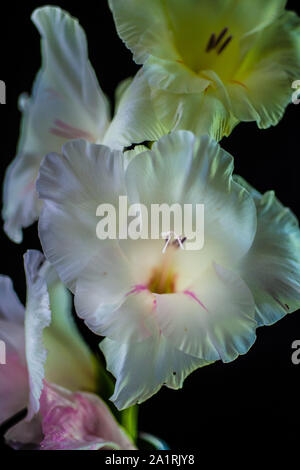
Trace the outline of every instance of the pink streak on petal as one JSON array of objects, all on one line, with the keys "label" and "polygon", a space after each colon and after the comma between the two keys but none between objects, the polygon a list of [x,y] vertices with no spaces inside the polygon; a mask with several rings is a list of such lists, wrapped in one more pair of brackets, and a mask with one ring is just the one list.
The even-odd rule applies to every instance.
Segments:
[{"label": "pink streak on petal", "polygon": [[29,192],[33,192],[31,191],[35,190],[35,186],[36,180],[34,179],[25,186],[23,193],[25,195]]},{"label": "pink streak on petal", "polygon": [[62,95],[59,93],[54,89],[50,87],[44,89],[45,93],[47,93],[49,98],[55,99],[62,98]]},{"label": "pink streak on petal", "polygon": [[[131,291],[126,294],[126,298],[127,297],[130,295],[138,294],[142,292],[147,291],[152,295],[153,295],[149,290],[147,285],[142,285],[142,284],[140,285],[136,285]],[[153,298],[153,311],[156,310],[157,304],[157,300],[154,295]]]},{"label": "pink streak on petal", "polygon": [[57,127],[61,127],[63,129],[71,131],[75,129],[74,128],[63,121],[59,120],[61,119],[56,119],[54,122],[54,123]]},{"label": "pink streak on petal", "polygon": [[139,284],[141,285],[138,285],[134,286],[134,287],[131,291],[126,294],[126,298],[127,297],[130,295],[137,294],[142,292],[149,289],[148,288],[146,285]]},{"label": "pink streak on petal", "polygon": [[185,289],[184,294],[187,295],[197,302],[200,306],[208,312],[208,310],[205,306],[196,295],[194,292],[187,290],[186,291]]},{"label": "pink streak on petal", "polygon": [[93,135],[88,132],[78,128],[74,127],[71,126],[64,122],[59,119],[54,120],[54,125],[57,127],[50,128],[50,133],[59,137],[62,137],[68,140],[83,138],[91,142],[95,142],[96,139],[95,139]]}]

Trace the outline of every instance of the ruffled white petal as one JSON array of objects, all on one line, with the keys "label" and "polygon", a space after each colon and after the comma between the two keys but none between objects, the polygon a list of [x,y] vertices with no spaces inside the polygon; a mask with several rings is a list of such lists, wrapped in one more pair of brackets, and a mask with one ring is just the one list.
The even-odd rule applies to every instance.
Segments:
[{"label": "ruffled white petal", "polygon": [[85,124],[82,130],[97,138],[104,134],[109,122],[108,103],[99,86],[93,69],[88,59],[87,40],[84,32],[77,20],[59,8],[53,7],[43,7],[33,12],[32,19],[42,36],[42,48],[44,64],[44,75],[39,85],[39,91],[44,91],[44,85],[53,87],[54,91],[61,96],[60,104],[65,104],[68,99],[67,107],[63,106],[64,111],[70,118],[74,112],[77,119],[76,128],[80,124]]},{"label": "ruffled white petal", "polygon": [[152,325],[151,313],[154,307],[154,298],[149,292],[143,291],[139,293],[135,292],[135,284],[131,266],[116,243],[111,249],[102,250],[101,256],[95,257],[77,281],[75,296],[75,305],[77,313],[94,333],[124,342],[131,341],[140,341],[151,335]]},{"label": "ruffled white petal", "polygon": [[192,133],[185,131],[178,131],[162,138],[152,146],[152,150],[144,153],[133,159],[127,168],[126,179],[130,201],[145,204],[150,209],[150,204],[169,204],[180,203],[182,208],[184,204],[192,204],[194,212],[196,204],[203,204],[205,212],[205,250],[214,251],[215,261],[218,261],[216,252],[221,256],[227,255],[231,258],[237,258],[246,253],[252,244],[256,229],[256,212],[254,203],[248,192],[235,183],[232,178],[233,160],[231,156],[220,148],[215,141],[205,136],[197,139]]},{"label": "ruffled white petal", "polygon": [[269,325],[275,323],[287,314],[295,311],[300,308],[300,236],[299,223],[291,210],[283,206],[272,191],[268,192],[263,195],[256,191],[240,177],[236,180],[245,187],[253,196],[257,207],[258,221],[257,233],[252,247],[239,269],[240,274],[252,290],[256,306],[256,318],[259,325]]},{"label": "ruffled white petal", "polygon": [[108,370],[116,377],[116,382],[115,391],[111,399],[118,409],[125,409],[137,403],[142,403],[156,393],[164,385],[173,389],[177,389],[181,388],[186,377],[196,369],[208,364],[206,361],[187,355],[175,348],[162,334],[158,336],[150,338],[140,343],[122,343],[105,338],[99,346],[105,356]]},{"label": "ruffled white petal", "polygon": [[28,413],[26,419],[29,422],[39,410],[39,402],[43,386],[43,380],[45,375],[44,368],[47,356],[43,341],[43,330],[50,325],[51,319],[51,314],[49,306],[49,297],[46,283],[44,278],[40,276],[39,270],[45,259],[41,253],[32,250],[26,253],[24,257],[25,267],[27,282],[27,298],[25,318],[25,333],[26,355],[29,379],[29,392]]},{"label": "ruffled white petal", "polygon": [[117,207],[119,195],[126,194],[124,182],[123,158],[121,152],[113,151],[106,147],[94,145],[84,141],[74,141],[66,144],[63,149],[63,156],[53,154],[46,157],[41,167],[40,174],[37,184],[38,196],[45,201],[39,224],[39,233],[45,254],[49,260],[54,266],[63,282],[73,291],[75,287],[75,281],[78,276],[86,267],[101,247],[109,247],[110,243],[106,241],[103,245],[96,235],[96,230],[99,219],[96,215],[98,205],[102,203],[109,203]]},{"label": "ruffled white petal", "polygon": [[254,343],[256,336],[255,306],[252,295],[246,284],[234,273],[220,266],[215,265],[206,271],[200,276],[196,283],[183,293],[156,295],[157,305],[154,313],[163,334],[174,346],[187,354],[209,361],[215,361],[220,359],[224,362],[229,362],[235,359],[238,355],[246,353]]},{"label": "ruffled white petal", "polygon": [[156,114],[151,99],[149,86],[144,73],[139,71],[132,82],[123,94],[116,113],[103,139],[103,143],[113,148],[121,148],[130,146],[135,143],[140,143],[146,141],[155,141],[168,132],[168,129],[161,123]]}]

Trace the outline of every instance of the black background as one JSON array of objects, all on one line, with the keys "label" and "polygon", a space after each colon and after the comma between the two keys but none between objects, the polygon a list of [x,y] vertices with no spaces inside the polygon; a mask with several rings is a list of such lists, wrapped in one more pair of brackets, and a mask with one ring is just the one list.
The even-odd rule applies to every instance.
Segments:
[{"label": "black background", "polygon": [[[250,451],[259,448],[264,448],[272,452],[278,447],[292,447],[300,441],[299,367],[291,363],[291,344],[296,339],[300,339],[300,320],[299,312],[287,316],[274,326],[259,328],[257,341],[248,354],[227,365],[218,363],[195,372],[186,380],[183,390],[173,391],[165,388],[140,407],[140,429],[154,434],[166,440],[174,450],[187,448],[201,450],[213,449],[217,452],[219,446],[225,444],[235,448],[242,444]],[[263,131],[258,130],[255,124],[240,124],[228,139],[222,140],[222,146],[235,155],[235,171],[246,179],[260,191],[275,189],[279,199],[299,216],[299,164],[298,136],[300,129],[300,106],[290,105],[278,127]],[[7,104],[0,107],[0,125],[1,177],[15,154],[19,131],[20,114],[17,108],[17,99],[22,91],[30,92],[34,78],[40,66],[40,37],[30,20],[30,15],[34,8],[44,5],[42,1],[1,2],[0,79],[7,83]],[[87,34],[89,45],[89,55],[103,90],[112,98],[116,86],[121,80],[134,74],[137,70],[130,53],[117,36],[106,0],[95,2],[86,0],[76,6],[74,2],[60,1],[56,3],[79,19]],[[25,231],[24,244],[16,245],[9,241],[1,229],[0,235],[1,247],[1,272],[12,277],[16,290],[24,302],[25,296],[25,283],[21,257],[28,248],[40,248],[35,226]],[[288,1],[288,8],[300,11],[299,1]],[[94,347],[98,341],[91,338],[91,343]]]}]

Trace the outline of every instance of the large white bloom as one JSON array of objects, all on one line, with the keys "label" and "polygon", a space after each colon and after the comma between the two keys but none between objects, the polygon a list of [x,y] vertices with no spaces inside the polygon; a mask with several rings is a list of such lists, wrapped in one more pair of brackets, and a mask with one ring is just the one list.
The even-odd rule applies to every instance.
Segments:
[{"label": "large white bloom", "polygon": [[[88,58],[87,42],[85,34],[78,22],[67,13],[56,7],[43,7],[33,12],[32,19],[42,36],[42,67],[36,79],[31,98],[21,97],[20,103],[23,114],[20,141],[16,157],[7,170],[4,185],[4,195],[3,218],[5,222],[5,231],[12,240],[18,243],[22,241],[22,228],[26,228],[38,219],[41,204],[36,195],[35,184],[42,158],[49,152],[61,152],[62,145],[69,140],[83,138],[91,142],[104,143],[120,150],[123,145],[133,142],[137,139],[133,129],[127,126],[127,119],[133,119],[129,106],[138,105],[132,98],[132,89],[128,90],[128,100],[122,104],[123,96],[130,82],[123,82],[116,91],[116,110],[122,103],[121,114],[116,113],[115,119],[111,121],[109,104],[98,83],[93,69]],[[139,120],[145,128],[150,127],[144,112],[144,117],[140,116]],[[139,89],[137,79],[133,87]],[[153,117],[151,113],[149,118],[153,126]],[[149,139],[155,137],[150,132]]]},{"label": "large white bloom", "polygon": [[[95,333],[107,337],[100,345],[107,359],[108,368],[117,378],[113,400],[120,409],[145,400],[155,393],[164,384],[172,388],[180,388],[186,376],[199,367],[220,359],[225,362],[232,361],[240,354],[245,354],[255,341],[257,325],[270,324],[300,307],[299,272],[299,229],[295,217],[277,201],[273,193],[261,195],[248,186],[243,180],[232,178],[233,159],[214,141],[207,137],[196,138],[191,132],[179,131],[162,138],[149,150],[135,156],[125,169],[122,153],[80,140],[65,144],[62,156],[55,154],[48,155],[43,162],[37,185],[40,197],[45,201],[38,228],[45,253],[64,283],[74,292],[77,313]],[[96,216],[97,205],[110,202],[118,209],[119,195],[127,195],[130,203],[142,203],[147,207],[154,203],[205,204],[205,246],[199,251],[182,250],[175,242],[164,251],[165,240],[99,240],[96,236],[96,227],[99,220]]]}]

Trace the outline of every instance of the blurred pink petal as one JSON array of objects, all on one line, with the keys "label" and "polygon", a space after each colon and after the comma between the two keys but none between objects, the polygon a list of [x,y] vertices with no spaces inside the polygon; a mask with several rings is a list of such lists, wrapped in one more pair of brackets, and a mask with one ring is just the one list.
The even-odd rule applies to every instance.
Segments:
[{"label": "blurred pink petal", "polygon": [[85,393],[72,393],[62,388],[52,384],[45,383],[40,403],[40,409],[42,417],[42,422],[43,432],[45,437],[41,445],[41,450],[83,450],[116,449],[121,449],[125,450],[134,449],[134,446],[115,420],[108,408],[96,395]]}]

